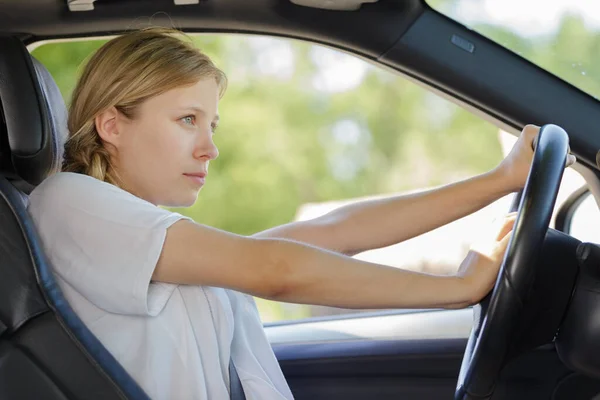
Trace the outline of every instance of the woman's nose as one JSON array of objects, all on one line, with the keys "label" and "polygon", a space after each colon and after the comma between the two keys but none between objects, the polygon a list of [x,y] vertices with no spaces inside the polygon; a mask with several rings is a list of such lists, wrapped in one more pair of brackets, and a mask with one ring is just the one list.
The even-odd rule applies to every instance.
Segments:
[{"label": "woman's nose", "polygon": [[219,154],[218,149],[213,140],[212,133],[209,133],[205,135],[200,135],[202,138],[198,142],[195,149],[194,154],[194,158],[205,158],[209,160],[213,160],[217,158]]},{"label": "woman's nose", "polygon": [[208,155],[211,161],[215,159],[219,156],[219,152],[217,147],[211,137],[210,141],[211,145]]}]

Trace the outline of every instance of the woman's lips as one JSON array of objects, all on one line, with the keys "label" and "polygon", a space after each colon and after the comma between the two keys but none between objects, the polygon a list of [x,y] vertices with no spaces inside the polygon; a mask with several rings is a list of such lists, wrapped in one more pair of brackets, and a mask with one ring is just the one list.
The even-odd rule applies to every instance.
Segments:
[{"label": "woman's lips", "polygon": [[197,174],[183,174],[198,185],[202,187],[205,183],[206,177],[206,174],[204,173],[201,173]]}]

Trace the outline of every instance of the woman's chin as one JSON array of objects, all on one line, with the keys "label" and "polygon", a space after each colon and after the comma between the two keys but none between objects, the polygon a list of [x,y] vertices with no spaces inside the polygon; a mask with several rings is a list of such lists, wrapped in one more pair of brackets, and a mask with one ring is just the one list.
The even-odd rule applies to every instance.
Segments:
[{"label": "woman's chin", "polygon": [[162,205],[167,207],[178,208],[186,208],[194,205],[198,197],[199,191],[195,191],[194,193],[189,193],[183,194],[183,193],[179,196],[175,196],[168,199]]}]

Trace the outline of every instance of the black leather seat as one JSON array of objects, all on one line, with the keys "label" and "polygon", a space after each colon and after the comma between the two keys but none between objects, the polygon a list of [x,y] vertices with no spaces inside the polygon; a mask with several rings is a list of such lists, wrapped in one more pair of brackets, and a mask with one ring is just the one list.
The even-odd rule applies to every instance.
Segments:
[{"label": "black leather seat", "polygon": [[54,279],[31,220],[26,210],[27,194],[45,178],[59,168],[63,143],[66,133],[66,110],[59,91],[47,70],[31,57],[22,43],[17,38],[0,36],[0,288],[0,399],[148,399],[146,395],[110,354],[81,322],[64,299],[60,289]]}]

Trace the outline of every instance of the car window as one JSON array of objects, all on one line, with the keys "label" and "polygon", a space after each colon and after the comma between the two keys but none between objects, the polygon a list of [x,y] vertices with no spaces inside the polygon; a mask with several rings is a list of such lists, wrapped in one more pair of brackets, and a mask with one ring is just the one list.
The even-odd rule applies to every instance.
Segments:
[{"label": "car window", "polygon": [[569,234],[581,241],[600,244],[600,212],[597,201],[591,193],[587,192],[582,202],[577,205],[572,215],[569,227]]},{"label": "car window", "polygon": [[[488,171],[497,165],[512,145],[513,136],[501,131],[495,126],[404,78],[354,57],[326,47],[288,39],[235,35],[200,35],[192,38],[228,75],[229,87],[220,105],[221,123],[214,140],[220,149],[220,157],[211,164],[211,176],[194,206],[176,211],[191,217],[196,221],[240,234],[248,235],[288,222],[316,217],[344,204],[368,198],[407,193],[435,187]],[[477,213],[404,243],[359,254],[357,258],[408,269],[443,274],[453,273],[467,252],[470,244],[492,221],[508,211],[513,196],[506,196]],[[49,68],[68,103],[80,63],[104,41],[48,43],[34,50],[33,54]],[[264,322],[358,312],[328,307],[289,304],[256,299]]]}]

